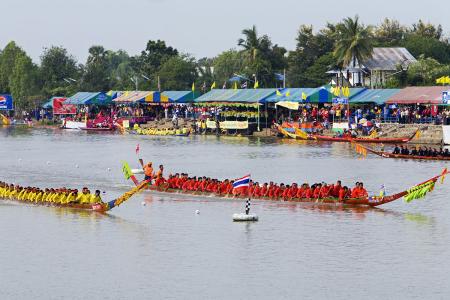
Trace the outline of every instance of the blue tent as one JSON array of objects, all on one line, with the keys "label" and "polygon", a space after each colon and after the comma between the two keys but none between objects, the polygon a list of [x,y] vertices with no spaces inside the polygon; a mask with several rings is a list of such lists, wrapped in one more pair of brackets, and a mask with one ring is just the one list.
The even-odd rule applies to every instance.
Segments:
[{"label": "blue tent", "polygon": [[89,105],[93,104],[98,105],[106,105],[111,103],[111,96],[107,95],[106,93],[98,92],[79,92],[74,95],[68,98],[65,102],[65,104],[82,105]]}]

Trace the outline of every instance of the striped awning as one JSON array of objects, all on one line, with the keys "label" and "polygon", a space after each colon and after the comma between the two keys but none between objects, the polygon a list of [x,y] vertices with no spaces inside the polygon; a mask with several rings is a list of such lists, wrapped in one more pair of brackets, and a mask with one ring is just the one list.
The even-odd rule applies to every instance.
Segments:
[{"label": "striped awning", "polygon": [[113,101],[116,103],[168,103],[175,102],[165,95],[163,95],[158,91],[125,91],[121,92],[118,92],[117,97]]}]

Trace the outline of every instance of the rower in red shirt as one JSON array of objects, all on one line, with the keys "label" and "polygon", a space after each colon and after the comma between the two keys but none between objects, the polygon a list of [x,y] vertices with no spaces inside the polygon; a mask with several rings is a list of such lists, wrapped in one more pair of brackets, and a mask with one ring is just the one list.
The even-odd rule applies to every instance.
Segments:
[{"label": "rower in red shirt", "polygon": [[289,188],[288,197],[289,199],[293,199],[296,198],[298,189],[298,187],[296,183],[293,183],[290,189]]},{"label": "rower in red shirt", "polygon": [[320,196],[320,190],[322,186],[321,184],[317,184],[313,191],[313,198],[318,199]]},{"label": "rower in red shirt", "polygon": [[252,195],[253,197],[258,198],[260,197],[260,193],[261,187],[260,187],[258,182],[256,182],[254,186],[253,192]]},{"label": "rower in red shirt", "polygon": [[319,198],[323,199],[329,197],[330,188],[325,182],[322,187],[320,189],[319,194]]},{"label": "rower in red shirt", "polygon": [[358,198],[359,196],[359,182],[356,182],[355,186],[352,190],[351,194],[351,198]]},{"label": "rower in red shirt", "polygon": [[348,189],[345,185],[344,187],[341,187],[341,188],[338,195],[340,201],[342,201],[347,198],[348,194]]},{"label": "rower in red shirt", "polygon": [[264,183],[260,191],[260,196],[262,197],[266,197],[266,196],[268,192],[268,188],[267,183]]},{"label": "rower in red shirt", "polygon": [[366,197],[368,196],[368,192],[367,191],[364,187],[363,183],[361,182],[360,181],[359,188],[359,197]]},{"label": "rower in red shirt", "polygon": [[285,186],[282,182],[279,187],[277,187],[276,191],[275,189],[274,198],[276,200],[280,200],[282,196],[285,189]]},{"label": "rower in red shirt", "polygon": [[281,197],[283,200],[287,200],[289,197],[290,185],[287,185],[285,189],[284,188],[282,195],[281,193]]},{"label": "rower in red shirt", "polygon": [[333,187],[332,193],[331,193],[333,197],[339,197],[340,190],[342,189],[341,181],[339,179],[336,184]]}]

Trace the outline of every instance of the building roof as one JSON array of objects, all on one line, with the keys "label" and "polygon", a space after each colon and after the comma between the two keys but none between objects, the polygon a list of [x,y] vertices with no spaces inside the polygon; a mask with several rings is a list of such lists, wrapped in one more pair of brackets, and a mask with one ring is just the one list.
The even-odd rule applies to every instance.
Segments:
[{"label": "building roof", "polygon": [[380,105],[385,103],[389,100],[388,99],[401,91],[401,89],[366,89],[352,98],[351,96],[350,99],[350,103],[353,104],[370,103],[374,103]]},{"label": "building roof", "polygon": [[65,104],[82,105],[89,105],[93,104],[100,105],[105,105],[110,103],[112,98],[104,93],[98,92],[79,92],[69,97],[65,102]]},{"label": "building roof", "polygon": [[425,87],[408,87],[401,90],[397,93],[390,97],[387,103],[408,104],[442,104],[443,100],[442,92],[449,90],[449,87],[441,86],[427,86]]},{"label": "building roof", "polygon": [[397,70],[398,66],[406,67],[410,64],[416,62],[416,59],[412,55],[406,48],[400,47],[395,47],[385,48],[377,47],[373,49],[373,53],[371,58],[363,62],[362,65],[366,68],[370,70],[374,70],[393,71]]},{"label": "building roof", "polygon": [[263,102],[268,97],[276,93],[276,89],[218,89],[214,89],[193,100],[197,103],[202,102],[224,102],[247,103],[259,103]]}]

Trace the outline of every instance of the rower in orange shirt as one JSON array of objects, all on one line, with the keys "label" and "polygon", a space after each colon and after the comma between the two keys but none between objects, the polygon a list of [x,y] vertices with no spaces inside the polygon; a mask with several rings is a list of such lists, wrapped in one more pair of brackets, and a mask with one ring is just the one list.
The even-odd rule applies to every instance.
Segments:
[{"label": "rower in orange shirt", "polygon": [[153,173],[152,162],[148,162],[143,168],[145,176],[145,178],[144,179],[149,181],[151,183],[152,178],[153,180]]},{"label": "rower in orange shirt", "polygon": [[341,187],[341,188],[338,195],[340,201],[342,201],[347,198],[348,198],[348,189],[345,185],[344,187]]},{"label": "rower in orange shirt", "polygon": [[166,181],[163,176],[163,173],[164,169],[163,165],[159,165],[159,169],[156,174],[155,177],[156,179],[155,184],[156,186],[160,186]]},{"label": "rower in orange shirt", "polygon": [[256,198],[259,198],[260,196],[261,187],[260,187],[258,182],[255,182],[255,184],[253,190],[252,196]]},{"label": "rower in orange shirt", "polygon": [[296,198],[298,189],[297,183],[293,183],[290,189],[289,188],[288,197],[290,199]]},{"label": "rower in orange shirt", "polygon": [[330,188],[325,182],[322,187],[320,189],[319,194],[319,198],[324,199],[324,198],[328,198],[329,196]]},{"label": "rower in orange shirt", "polygon": [[361,181],[359,184],[359,197],[366,197],[368,196],[368,192],[367,191],[364,187],[363,183]]},{"label": "rower in orange shirt", "polygon": [[268,187],[267,183],[264,183],[260,190],[260,197],[266,197],[268,193]]},{"label": "rower in orange shirt", "polygon": [[360,182],[356,182],[355,187],[352,189],[351,194],[351,198],[358,198],[360,193],[359,188],[360,190],[359,183]]}]

